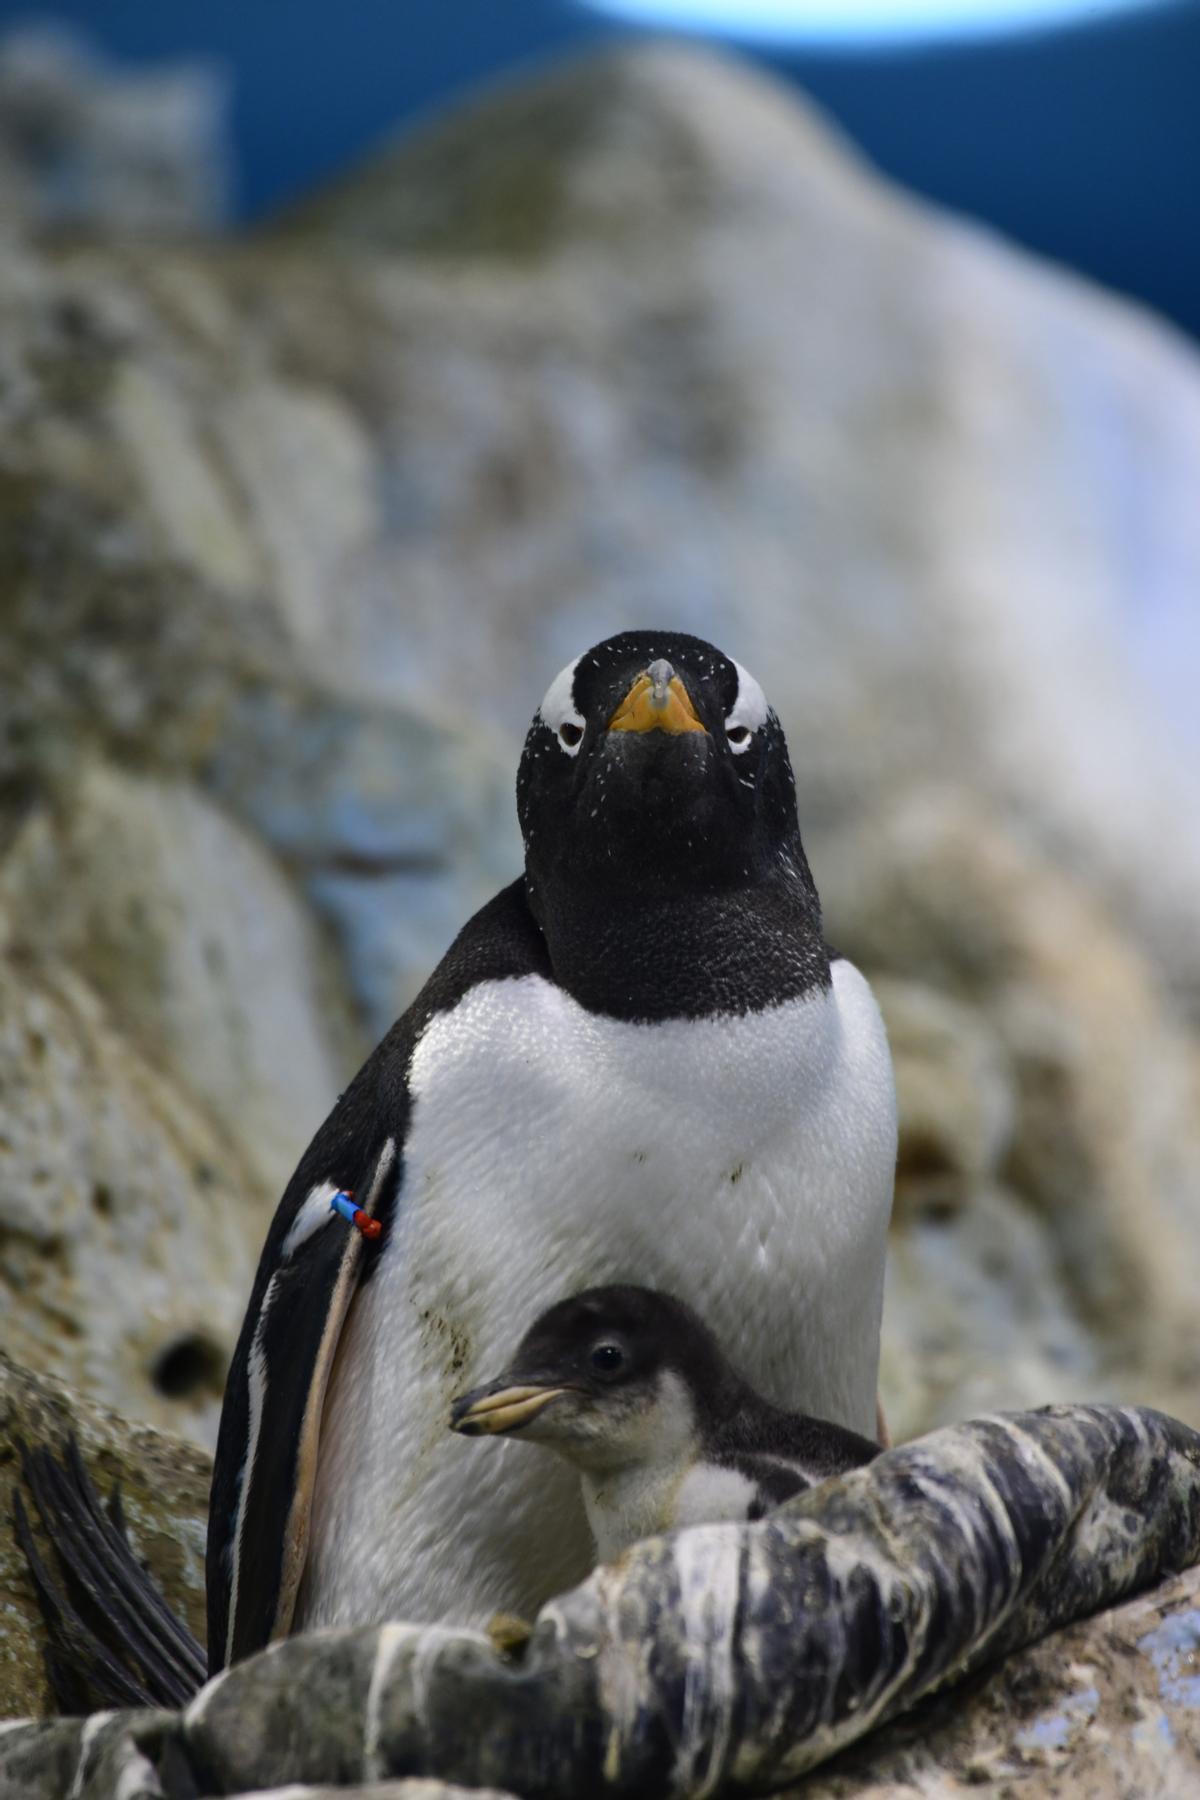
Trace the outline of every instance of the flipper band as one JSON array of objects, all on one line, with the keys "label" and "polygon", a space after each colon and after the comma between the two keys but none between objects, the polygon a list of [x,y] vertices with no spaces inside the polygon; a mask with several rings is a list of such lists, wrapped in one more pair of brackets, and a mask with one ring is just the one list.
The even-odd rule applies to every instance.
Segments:
[{"label": "flipper band", "polygon": [[360,1231],[363,1236],[370,1240],[377,1240],[382,1232],[382,1222],[374,1218],[355,1205],[351,1193],[339,1190],[330,1200],[331,1209]]}]

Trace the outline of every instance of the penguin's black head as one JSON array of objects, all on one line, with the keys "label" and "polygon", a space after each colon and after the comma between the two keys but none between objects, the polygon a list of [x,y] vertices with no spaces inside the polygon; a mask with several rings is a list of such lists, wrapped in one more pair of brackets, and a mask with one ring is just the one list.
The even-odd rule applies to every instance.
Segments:
[{"label": "penguin's black head", "polygon": [[739,665],[699,638],[675,632],[637,631],[614,636],[576,659],[551,684],[531,725],[518,772],[517,797],[531,898],[559,885],[585,884],[612,893],[684,893],[750,886],[778,871],[782,861],[802,865],[791,767],[782,730],[757,681]]},{"label": "penguin's black head", "polygon": [[738,1384],[710,1332],[687,1307],[670,1296],[631,1285],[590,1289],[549,1308],[528,1331],[504,1375],[460,1397],[452,1407],[451,1428],[464,1435],[516,1434],[555,1449],[582,1468],[614,1468],[660,1457],[665,1442],[694,1446],[702,1414],[720,1412],[724,1395]]}]

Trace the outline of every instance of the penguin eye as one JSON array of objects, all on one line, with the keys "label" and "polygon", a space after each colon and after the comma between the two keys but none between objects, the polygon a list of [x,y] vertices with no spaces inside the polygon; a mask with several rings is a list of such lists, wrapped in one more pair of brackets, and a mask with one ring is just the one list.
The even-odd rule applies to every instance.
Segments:
[{"label": "penguin eye", "polygon": [[749,744],[752,734],[750,730],[744,725],[735,725],[726,729],[727,741],[736,753],[744,750]]},{"label": "penguin eye", "polygon": [[583,727],[569,720],[563,722],[558,729],[558,737],[563,747],[569,750],[575,750],[581,742],[584,735]]},{"label": "penguin eye", "polygon": [[610,1376],[615,1374],[624,1366],[625,1356],[619,1346],[611,1343],[597,1345],[591,1352],[591,1365],[596,1372]]}]

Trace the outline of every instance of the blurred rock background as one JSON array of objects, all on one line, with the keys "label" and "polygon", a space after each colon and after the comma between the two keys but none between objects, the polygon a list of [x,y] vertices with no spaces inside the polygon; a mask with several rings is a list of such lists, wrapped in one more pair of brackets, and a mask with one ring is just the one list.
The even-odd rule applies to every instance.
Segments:
[{"label": "blurred rock background", "polygon": [[1157,701],[1129,624],[1147,593],[1181,609],[1200,588],[1200,364],[1185,341],[1150,317],[888,187],[798,98],[739,65],[677,44],[614,51],[483,97],[243,240],[220,238],[220,84],[175,72],[138,102],[162,127],[110,143],[103,180],[62,175],[125,77],[40,40],[31,84],[28,42],[0,59],[0,1345],[18,1360],[128,1414],[211,1445],[223,1379],[266,1223],[291,1168],[334,1096],[474,907],[520,866],[511,787],[525,724],[552,674],[587,643],[633,623],[681,626],[712,638],[762,676],[786,724],[829,933],[877,985],[895,1051],[903,1123],[885,1330],[884,1395],[897,1436],[993,1406],[1128,1396],[1200,1421],[1200,825],[1194,764]]}]

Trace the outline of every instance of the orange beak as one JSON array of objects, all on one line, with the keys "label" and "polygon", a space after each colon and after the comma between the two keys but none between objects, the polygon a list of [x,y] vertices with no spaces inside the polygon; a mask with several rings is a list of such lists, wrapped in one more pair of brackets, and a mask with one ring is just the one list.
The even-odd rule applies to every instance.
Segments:
[{"label": "orange beak", "polygon": [[607,729],[634,732],[663,731],[672,735],[706,731],[697,714],[681,679],[673,674],[663,678],[670,665],[655,664],[653,674],[648,671],[640,674],[609,720]]}]

